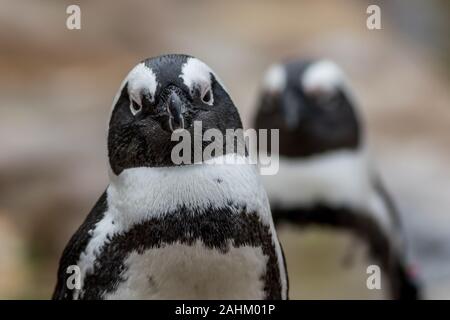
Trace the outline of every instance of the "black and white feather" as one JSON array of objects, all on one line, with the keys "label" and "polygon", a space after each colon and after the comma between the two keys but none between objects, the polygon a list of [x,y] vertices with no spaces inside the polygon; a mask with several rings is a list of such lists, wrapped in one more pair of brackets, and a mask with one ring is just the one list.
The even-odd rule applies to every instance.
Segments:
[{"label": "black and white feather", "polygon": [[[288,287],[283,255],[275,231],[267,198],[255,167],[244,163],[243,156],[232,152],[223,155],[226,164],[211,164],[211,159],[192,165],[173,165],[170,155],[175,142],[170,139],[172,131],[181,127],[192,133],[194,121],[202,121],[203,129],[214,128],[221,130],[242,128],[238,112],[217,76],[207,65],[195,58],[183,55],[167,55],[145,60],[134,67],[123,82],[114,100],[108,135],[108,150],[110,169],[110,184],[84,222],[69,242],[61,258],[53,299],[286,299]],[[65,285],[69,275],[66,271],[70,265],[77,265],[81,271],[81,288],[71,290]]]},{"label": "black and white feather", "polygon": [[314,61],[294,61],[273,66],[266,72],[255,121],[255,127],[259,129],[279,129],[280,141],[279,147],[280,157],[279,173],[273,176],[264,176],[264,181],[269,197],[275,222],[285,221],[303,226],[312,224],[348,230],[364,239],[369,245],[372,255],[380,264],[390,280],[391,294],[392,298],[416,298],[418,293],[415,281],[408,270],[404,232],[400,224],[400,218],[394,205],[372,165],[364,135],[363,125],[355,108],[355,103],[345,76],[339,67],[331,61],[323,60]]}]

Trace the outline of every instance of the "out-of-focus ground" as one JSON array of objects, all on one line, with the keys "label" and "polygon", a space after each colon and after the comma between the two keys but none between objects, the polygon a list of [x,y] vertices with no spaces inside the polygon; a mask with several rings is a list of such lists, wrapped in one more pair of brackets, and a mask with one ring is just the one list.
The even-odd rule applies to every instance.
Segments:
[{"label": "out-of-focus ground", "polygon": [[[207,62],[222,78],[239,108],[245,125],[249,126],[260,80],[265,69],[271,62],[290,57],[325,57],[335,60],[346,72],[355,90],[368,130],[368,139],[383,177],[402,210],[412,248],[411,253],[424,283],[427,298],[450,298],[450,68],[449,3],[445,1],[373,1],[381,6],[382,30],[369,31],[366,27],[368,1],[225,1],[76,1],[82,12],[82,30],[70,31],[65,26],[67,1],[3,1],[0,9],[0,298],[49,298],[54,285],[58,258],[66,243],[107,185],[106,126],[113,97],[124,76],[135,63],[146,57],[172,52],[192,54]],[[329,241],[329,234],[313,231],[299,239],[290,231],[282,230],[280,236],[286,249],[291,277],[291,298],[344,297],[376,298],[377,294],[367,292],[364,287],[366,276],[362,265],[334,275],[330,259],[344,247],[347,240]],[[318,275],[328,271],[326,278]]]}]

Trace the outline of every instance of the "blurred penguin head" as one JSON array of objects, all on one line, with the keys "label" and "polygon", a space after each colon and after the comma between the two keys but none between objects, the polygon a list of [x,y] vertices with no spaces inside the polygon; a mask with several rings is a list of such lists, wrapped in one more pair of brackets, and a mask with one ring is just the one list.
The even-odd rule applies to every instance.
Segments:
[{"label": "blurred penguin head", "polygon": [[319,60],[315,61],[295,61],[271,66],[266,73],[261,94],[259,99],[255,124],[256,129],[280,129],[280,142],[279,149],[280,155],[288,157],[306,157],[332,151],[347,149],[357,149],[361,143],[360,125],[346,83],[344,74],[336,64],[327,60]]}]

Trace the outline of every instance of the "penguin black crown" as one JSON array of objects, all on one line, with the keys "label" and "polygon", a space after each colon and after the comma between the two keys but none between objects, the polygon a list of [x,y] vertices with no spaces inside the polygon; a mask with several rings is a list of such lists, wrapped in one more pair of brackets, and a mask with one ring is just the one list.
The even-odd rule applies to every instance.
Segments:
[{"label": "penguin black crown", "polygon": [[[203,130],[214,128],[223,132],[227,129],[237,129],[242,127],[238,111],[218,78],[206,64],[196,58],[184,55],[166,55],[147,59],[133,68],[123,82],[114,100],[109,126],[108,147],[110,170],[110,183],[84,222],[68,243],[61,257],[53,299],[287,299],[287,278],[282,251],[276,235],[266,194],[259,180],[256,168],[241,161],[242,155],[231,152],[220,157],[236,159],[235,163],[228,161],[223,164],[200,163],[185,165],[174,165],[170,155],[175,143],[171,139],[172,132],[180,128],[192,133],[193,121],[201,121]],[[79,287],[68,286],[68,269],[71,265],[80,269]]]},{"label": "penguin black crown", "polygon": [[357,113],[352,93],[344,74],[336,64],[327,60],[294,60],[286,63],[272,65],[266,74],[255,120],[255,128],[260,129],[279,129],[280,142],[279,149],[280,156],[279,171],[277,175],[263,177],[270,201],[275,222],[285,222],[303,227],[311,225],[347,230],[363,239],[368,244],[371,256],[379,264],[389,280],[390,289],[390,298],[417,298],[419,294],[416,283],[408,269],[405,240],[399,214],[370,162],[362,125]]}]

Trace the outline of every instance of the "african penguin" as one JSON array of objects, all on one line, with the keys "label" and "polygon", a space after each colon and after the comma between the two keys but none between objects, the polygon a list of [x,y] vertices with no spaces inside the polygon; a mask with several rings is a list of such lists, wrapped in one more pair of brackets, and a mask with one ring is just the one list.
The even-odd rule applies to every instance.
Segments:
[{"label": "african penguin", "polygon": [[[192,135],[194,121],[201,121],[203,130],[216,129],[223,133],[228,129],[243,128],[236,108],[218,77],[205,63],[191,56],[174,54],[146,59],[132,69],[123,82],[114,100],[108,131],[109,185],[77,232],[72,236],[61,257],[53,299],[287,299],[288,284],[283,255],[275,230],[267,197],[256,168],[246,162],[243,155],[236,153],[234,148],[219,157],[230,161],[214,162],[209,159],[191,164],[174,164],[170,153],[178,142],[171,140],[172,132],[185,130]],[[69,266],[78,266],[80,273],[80,286],[73,288],[67,286]],[[192,146],[192,154],[199,151]]]},{"label": "african penguin", "polygon": [[271,205],[275,223],[284,222],[292,225],[322,227],[346,230],[363,239],[369,248],[371,258],[375,259],[388,278],[390,297],[396,299],[406,298],[415,299],[419,295],[416,281],[413,277],[407,261],[404,235],[399,216],[393,203],[370,162],[361,121],[355,109],[349,86],[344,74],[336,64],[327,60],[297,60],[271,66],[265,76],[254,123],[256,129],[279,129],[279,170],[277,175],[263,177]]}]

